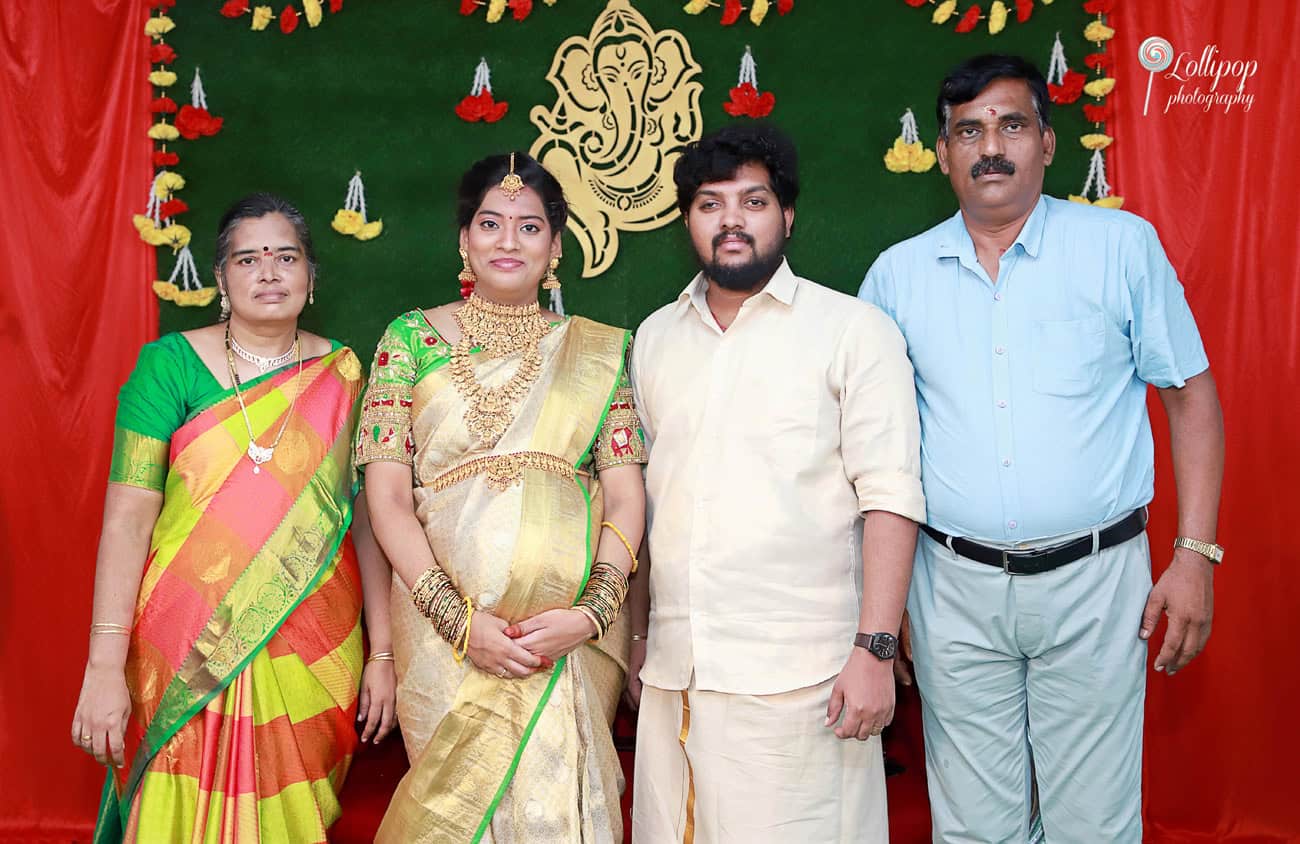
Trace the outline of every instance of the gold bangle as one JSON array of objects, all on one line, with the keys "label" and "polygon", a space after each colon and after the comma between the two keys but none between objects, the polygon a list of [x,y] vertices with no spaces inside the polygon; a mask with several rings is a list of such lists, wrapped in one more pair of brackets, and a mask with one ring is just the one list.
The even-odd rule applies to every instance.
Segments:
[{"label": "gold bangle", "polygon": [[629,556],[631,563],[630,574],[636,573],[638,566],[638,561],[635,553],[630,543],[626,537],[616,525],[609,521],[602,521],[601,527],[607,527],[616,534],[625,547]]},{"label": "gold bangle", "polygon": [[592,624],[595,629],[595,633],[589,638],[593,641],[598,641],[604,636],[605,630],[594,610],[582,604],[578,604],[572,608],[583,614]]},{"label": "gold bangle", "polygon": [[367,660],[367,664],[376,661],[395,661],[395,656],[393,652],[377,652],[370,655]]},{"label": "gold bangle", "polygon": [[95,622],[90,625],[90,635],[104,634],[125,635],[130,635],[132,631],[130,627],[114,623],[104,622]]},{"label": "gold bangle", "polygon": [[453,655],[458,665],[462,662],[467,654],[469,645],[471,625],[474,611],[474,606],[470,597],[466,596],[464,600],[466,605],[466,613],[463,641],[458,653],[454,645]]}]

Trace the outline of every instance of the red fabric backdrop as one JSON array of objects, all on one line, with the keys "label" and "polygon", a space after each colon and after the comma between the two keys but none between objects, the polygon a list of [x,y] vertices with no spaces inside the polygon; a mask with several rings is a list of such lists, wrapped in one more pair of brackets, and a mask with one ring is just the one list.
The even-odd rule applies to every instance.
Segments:
[{"label": "red fabric backdrop", "polygon": [[[1119,63],[1112,178],[1132,210],[1154,221],[1189,291],[1219,382],[1228,425],[1228,463],[1220,537],[1230,556],[1217,578],[1215,632],[1206,654],[1174,679],[1153,675],[1149,694],[1145,788],[1148,841],[1300,841],[1300,803],[1293,794],[1300,735],[1287,711],[1299,697],[1289,621],[1300,602],[1295,577],[1300,561],[1287,521],[1300,504],[1295,482],[1300,466],[1293,417],[1300,371],[1300,273],[1296,266],[1298,231],[1293,205],[1300,174],[1291,149],[1300,129],[1295,96],[1284,95],[1289,44],[1300,43],[1300,10],[1280,0],[1217,4],[1172,0],[1131,0],[1115,10]],[[149,177],[147,43],[140,35],[147,9],[140,0],[89,0],[76,4],[5,0],[0,13],[0,190],[6,201],[0,244],[0,385],[7,411],[0,419],[0,542],[0,840],[68,840],[89,831],[101,775],[68,740],[68,723],[79,683],[115,393],[140,346],[156,333],[156,302],[144,282],[153,275],[153,257],[129,226],[129,214],[140,209]],[[1147,35],[1160,35],[1194,56],[1213,43],[1223,57],[1256,60],[1251,112],[1163,106],[1179,82],[1156,78],[1148,117],[1141,114],[1147,75],[1132,59]],[[1155,547],[1167,548],[1174,529],[1172,485],[1162,416],[1156,407],[1160,473],[1152,532]]]},{"label": "red fabric backdrop", "polygon": [[[1300,841],[1300,802],[1296,796],[1300,733],[1293,713],[1300,695],[1293,620],[1300,603],[1300,551],[1293,520],[1300,509],[1300,454],[1295,416],[1300,375],[1300,226],[1295,208],[1300,178],[1294,143],[1300,135],[1300,102],[1294,92],[1300,13],[1294,3],[1271,0],[1235,3],[1145,1],[1119,3],[1114,18],[1119,64],[1112,171],[1127,208],[1153,222],[1187,290],[1219,385],[1227,429],[1227,457],[1219,539],[1229,552],[1216,578],[1216,609],[1212,636],[1204,655],[1173,679],[1151,674],[1147,709],[1145,783],[1148,838],[1160,841]],[[1244,88],[1255,97],[1250,111],[1165,104],[1180,88],[1208,90],[1213,80],[1188,77],[1187,65],[1212,44],[1218,48],[1213,60],[1255,60],[1259,69]],[[1164,414],[1152,407],[1159,447],[1152,547],[1167,550],[1176,529]],[[1155,76],[1148,115],[1141,114],[1149,75],[1134,61],[1140,43],[1149,36],[1165,37],[1184,58],[1173,67],[1187,82]],[[1237,80],[1223,79],[1218,89],[1234,93]]]},{"label": "red fabric backdrop", "polygon": [[147,283],[154,270],[154,253],[136,237],[129,216],[143,209],[150,177],[147,40],[141,35],[148,12],[142,0],[99,0],[70,3],[41,0],[5,0],[0,11],[0,191],[4,204],[0,240],[0,387],[5,409],[0,416],[0,723],[0,840],[66,840],[92,823],[102,772],[69,742],[70,721],[86,653],[92,574],[109,454],[116,393],[142,344],[156,335],[157,305]]}]

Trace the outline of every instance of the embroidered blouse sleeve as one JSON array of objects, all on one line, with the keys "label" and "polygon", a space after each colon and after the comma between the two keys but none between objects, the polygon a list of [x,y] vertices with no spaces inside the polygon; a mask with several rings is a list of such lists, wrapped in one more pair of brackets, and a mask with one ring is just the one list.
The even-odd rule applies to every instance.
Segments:
[{"label": "embroidered blouse sleeve", "polygon": [[637,414],[632,384],[629,377],[629,363],[631,355],[631,344],[629,343],[617,385],[603,424],[593,447],[593,464],[597,472],[616,466],[630,464],[645,464],[646,452],[643,435]]},{"label": "embroidered blouse sleeve", "polygon": [[417,361],[414,352],[415,336],[410,315],[404,315],[391,323],[379,341],[367,388],[363,397],[357,436],[355,464],[359,467],[378,460],[394,461],[412,465],[415,450],[411,432],[412,424],[411,414],[413,389],[416,381]]}]

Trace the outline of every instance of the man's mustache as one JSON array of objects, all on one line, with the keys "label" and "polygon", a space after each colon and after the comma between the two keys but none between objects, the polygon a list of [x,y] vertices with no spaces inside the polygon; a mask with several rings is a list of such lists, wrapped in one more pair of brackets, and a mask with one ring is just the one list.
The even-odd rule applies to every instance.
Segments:
[{"label": "man's mustache", "polygon": [[1002,156],[983,156],[971,168],[971,179],[977,179],[982,176],[992,174],[1014,175],[1016,171],[1015,164],[1011,161]]},{"label": "man's mustache", "polygon": [[712,245],[715,250],[721,245],[724,239],[729,238],[738,238],[744,241],[748,245],[752,247],[756,244],[753,237],[745,232],[741,231],[725,231],[716,235],[712,240]]}]

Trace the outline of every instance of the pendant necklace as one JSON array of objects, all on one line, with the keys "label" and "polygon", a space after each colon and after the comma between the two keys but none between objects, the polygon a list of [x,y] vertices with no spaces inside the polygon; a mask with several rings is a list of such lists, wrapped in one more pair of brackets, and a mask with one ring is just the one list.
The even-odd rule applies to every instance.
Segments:
[{"label": "pendant necklace", "polygon": [[[294,410],[300,389],[296,391],[273,442],[267,447],[260,446],[256,441],[241,390],[241,382],[238,375],[234,358],[238,344],[234,342],[227,325],[226,332],[226,347],[229,370],[236,395],[249,438],[247,449],[247,455],[253,464],[253,472],[260,475],[260,466],[270,461],[286,429]],[[301,381],[303,361],[298,337],[295,333],[295,340],[286,356],[297,350],[299,383]],[[283,354],[280,358],[286,358],[278,366],[289,361]],[[239,357],[249,360],[246,352]],[[250,360],[255,365],[262,367],[257,362]],[[280,360],[263,358],[262,360]]]}]

